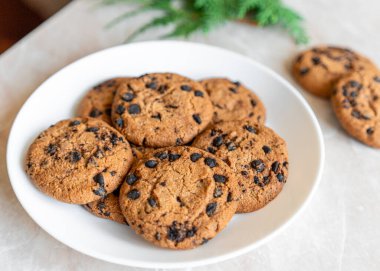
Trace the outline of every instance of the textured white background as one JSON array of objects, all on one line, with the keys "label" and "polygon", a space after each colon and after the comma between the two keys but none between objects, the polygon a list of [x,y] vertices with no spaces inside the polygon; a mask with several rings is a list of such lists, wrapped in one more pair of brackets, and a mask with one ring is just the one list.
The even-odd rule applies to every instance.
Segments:
[{"label": "textured white background", "polygon": [[[346,136],[333,116],[328,102],[312,97],[300,90],[313,108],[321,124],[326,144],[326,165],[320,186],[310,204],[300,216],[286,229],[266,244],[247,254],[231,260],[208,266],[195,268],[191,270],[319,270],[380,270],[380,150],[371,149]],[[78,253],[55,240],[37,226],[21,207],[11,188],[6,171],[5,150],[9,129],[16,113],[27,98],[47,77],[74,60],[98,50],[122,43],[127,34],[149,19],[149,15],[143,15],[129,20],[110,30],[102,28],[107,22],[125,9],[124,7],[110,7],[94,10],[92,0],[77,0],[49,20],[0,57],[0,270],[140,270],[136,268],[124,267],[103,262]],[[307,19],[306,26],[312,38],[312,44],[326,43],[349,46],[367,55],[380,65],[380,0],[287,0],[288,4],[295,8]],[[206,36],[196,35],[189,40],[222,47],[240,53],[263,63],[294,83],[289,73],[289,64],[295,53],[300,50],[280,28],[261,29],[234,23],[230,23]],[[141,36],[139,40],[156,39],[154,31]]]}]

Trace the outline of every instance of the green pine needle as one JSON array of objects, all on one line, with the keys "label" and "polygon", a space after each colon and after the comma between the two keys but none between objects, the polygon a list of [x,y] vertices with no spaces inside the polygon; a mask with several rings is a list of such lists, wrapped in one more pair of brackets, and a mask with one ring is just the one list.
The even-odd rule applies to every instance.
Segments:
[{"label": "green pine needle", "polygon": [[112,26],[130,17],[146,11],[153,10],[161,11],[162,14],[155,18],[128,37],[128,41],[133,39],[140,34],[152,28],[171,25],[174,26],[174,29],[163,37],[187,37],[193,33],[199,31],[206,33],[229,21],[243,20],[249,20],[261,27],[273,25],[279,25],[283,27],[298,44],[304,43],[308,43],[308,37],[302,25],[303,18],[293,10],[283,5],[281,0],[100,0],[105,5],[138,3],[138,9],[122,14],[107,25]]}]

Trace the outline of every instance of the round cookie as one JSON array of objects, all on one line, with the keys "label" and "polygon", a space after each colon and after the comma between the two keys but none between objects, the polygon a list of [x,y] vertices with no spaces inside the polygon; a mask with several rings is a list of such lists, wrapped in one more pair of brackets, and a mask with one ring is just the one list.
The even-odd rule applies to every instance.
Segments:
[{"label": "round cookie", "polygon": [[105,196],[105,197],[93,202],[83,205],[85,209],[89,211],[91,213],[96,216],[104,219],[108,219],[122,224],[126,224],[126,222],[121,210],[119,203],[119,190],[117,189],[111,193]]},{"label": "round cookie", "polygon": [[239,82],[233,82],[225,78],[211,78],[200,81],[209,95],[214,107],[213,123],[217,123],[221,121],[241,120],[247,118],[251,119],[259,123],[265,123],[265,108],[259,97]]},{"label": "round cookie", "polygon": [[96,86],[90,90],[86,94],[79,104],[77,114],[81,117],[90,117],[100,119],[108,123],[108,124],[112,124],[111,115],[111,111],[113,99],[115,95],[117,89],[121,83],[126,81],[128,78],[115,78],[106,81]]},{"label": "round cookie", "polygon": [[362,72],[354,72],[346,76],[339,80],[333,92],[331,99],[333,109],[339,121],[348,134],[360,141],[368,145],[376,148],[380,148],[380,72],[360,71]]},{"label": "round cookie", "polygon": [[160,147],[182,145],[190,141],[206,127],[211,121],[213,109],[211,102],[208,95],[204,90],[201,84],[180,75],[167,73],[157,73],[153,74],[147,74],[137,78],[130,79],[127,84],[122,84],[118,90],[113,103],[112,118],[115,127],[125,135],[128,140],[136,145],[150,147]]},{"label": "round cookie", "polygon": [[238,180],[241,192],[241,196],[237,210],[238,213],[253,212],[263,207],[276,197],[280,193],[288,175],[288,158],[287,149],[285,141],[272,130],[264,126],[258,125],[249,120],[243,120],[220,123],[213,125],[206,130],[195,139],[193,146],[206,150],[211,153],[220,158],[232,168]]},{"label": "round cookie", "polygon": [[235,212],[240,194],[236,180],[230,168],[222,161],[211,154],[192,147],[179,146],[159,149],[151,153],[136,163],[128,174],[120,190],[120,206],[125,217],[132,229],[147,240],[159,246],[174,249],[187,249],[196,247],[205,243],[224,228]]},{"label": "round cookie", "polygon": [[90,118],[75,118],[61,121],[42,132],[30,146],[26,158],[26,171],[38,188],[46,194],[58,200],[68,203],[85,204],[99,199],[118,188],[131,165],[133,158],[130,145],[118,131],[101,120]]},{"label": "round cookie", "polygon": [[318,47],[314,47],[299,54],[293,65],[292,72],[294,77],[303,88],[313,94],[325,98],[329,98],[334,85],[342,76],[356,70],[376,70],[376,66],[368,59],[348,49],[328,46],[322,46]]}]

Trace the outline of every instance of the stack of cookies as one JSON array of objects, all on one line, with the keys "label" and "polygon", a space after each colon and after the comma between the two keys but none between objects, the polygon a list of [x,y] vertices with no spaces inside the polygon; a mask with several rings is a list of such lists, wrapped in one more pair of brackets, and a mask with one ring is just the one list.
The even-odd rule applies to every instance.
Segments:
[{"label": "stack of cookies", "polygon": [[111,79],[91,89],[79,104],[78,117],[58,122],[42,132],[29,148],[26,159],[26,171],[36,186],[44,193],[63,202],[82,205],[94,215],[128,225],[138,234],[150,242],[162,247],[176,249],[189,249],[204,244],[222,230],[236,213],[253,212],[265,206],[281,192],[288,175],[288,155],[285,141],[271,129],[265,126],[265,107],[258,97],[241,83],[222,78],[215,78],[196,81],[177,74],[165,73],[155,73],[135,77]]},{"label": "stack of cookies", "polygon": [[368,145],[380,149],[380,72],[372,61],[357,53],[351,50],[343,48],[327,46],[320,46],[309,49],[303,52],[298,55],[293,65],[293,74],[295,78],[303,88],[313,94],[323,98],[330,99],[334,111],[337,118],[347,133],[358,140]]}]

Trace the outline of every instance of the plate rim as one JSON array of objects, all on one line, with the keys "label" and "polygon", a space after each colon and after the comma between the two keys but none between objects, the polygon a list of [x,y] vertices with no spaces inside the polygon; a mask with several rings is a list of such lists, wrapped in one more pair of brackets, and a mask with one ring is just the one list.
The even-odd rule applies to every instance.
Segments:
[{"label": "plate rim", "polygon": [[[320,125],[316,116],[310,105],[297,89],[297,88],[275,71],[261,63],[245,55],[216,46],[200,43],[176,40],[169,40],[159,41],[145,41],[119,45],[100,50],[80,58],[63,67],[51,75],[38,86],[24,102],[13,121],[10,131],[8,135],[6,150],[6,162],[9,181],[16,196],[19,202],[25,211],[32,220],[47,233],[56,240],[76,251],[91,257],[115,264],[145,268],[169,268],[167,269],[193,267],[207,265],[228,260],[248,252],[258,247],[267,242],[286,228],[303,212],[308,205],[315,194],[321,179],[324,167],[325,159],[325,145],[322,131]],[[291,216],[286,219],[284,223],[274,230],[254,243],[244,246],[232,252],[227,252],[220,255],[205,259],[197,260],[188,260],[174,263],[152,262],[146,262],[138,260],[125,259],[121,259],[108,256],[100,255],[95,251],[91,250],[83,251],[80,246],[75,245],[75,242],[71,242],[56,236],[35,219],[24,204],[12,179],[11,159],[10,155],[11,145],[16,124],[19,120],[20,116],[26,105],[38,91],[58,74],[70,68],[76,64],[94,56],[118,49],[138,46],[142,44],[144,45],[148,44],[152,45],[157,44],[168,46],[184,46],[182,45],[201,47],[207,49],[216,50],[235,57],[243,58],[248,62],[273,77],[286,87],[298,100],[306,110],[316,131],[316,137],[318,144],[319,154],[318,152],[319,159],[317,167],[317,173],[309,193],[304,201],[295,211]]]}]

